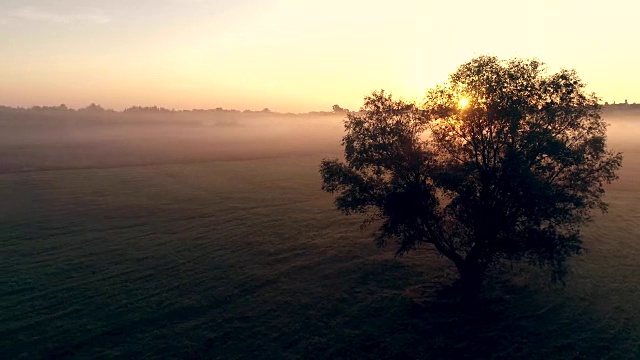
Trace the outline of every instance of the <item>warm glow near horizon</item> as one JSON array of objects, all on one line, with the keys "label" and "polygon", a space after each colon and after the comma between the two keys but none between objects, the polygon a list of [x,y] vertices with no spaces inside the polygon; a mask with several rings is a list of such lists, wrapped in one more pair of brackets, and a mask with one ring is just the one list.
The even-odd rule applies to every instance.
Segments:
[{"label": "warm glow near horizon", "polygon": [[134,2],[127,0],[96,1],[74,0],[44,1],[4,0],[0,7],[0,104],[18,106],[66,104],[71,107],[81,107],[93,102],[116,109],[137,105],[183,109],[216,107],[259,110],[265,107],[282,112],[301,112],[330,109],[334,103],[349,109],[358,109],[364,96],[377,89],[384,89],[406,99],[421,99],[427,89],[442,82],[461,64],[476,56],[487,54],[502,57],[536,57],[555,70],[561,67],[574,69],[605,102],[640,102],[640,54],[637,48],[636,15],[640,7],[633,1],[598,2],[534,0],[523,3],[505,0],[435,2],[401,0],[394,2],[351,1],[237,0],[143,0]]}]

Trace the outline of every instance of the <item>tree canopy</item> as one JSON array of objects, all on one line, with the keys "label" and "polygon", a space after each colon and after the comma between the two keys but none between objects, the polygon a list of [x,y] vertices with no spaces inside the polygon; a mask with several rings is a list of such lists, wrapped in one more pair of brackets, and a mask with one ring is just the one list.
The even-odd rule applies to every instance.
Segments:
[{"label": "tree canopy", "polygon": [[336,194],[335,206],[346,214],[357,213],[368,214],[366,223],[380,223],[376,238],[380,245],[393,238],[398,242],[397,253],[401,254],[416,248],[420,244],[428,244],[454,263],[461,275],[461,283],[468,294],[478,293],[487,269],[503,260],[524,260],[553,269],[555,276],[561,278],[566,272],[566,260],[583,249],[580,227],[590,220],[593,208],[606,212],[607,205],[603,200],[604,184],[614,181],[622,162],[622,155],[606,147],[606,124],[600,116],[601,107],[595,94],[587,93],[583,82],[572,69],[549,74],[543,64],[536,60],[520,59],[503,60],[490,56],[481,56],[461,65],[443,85],[428,90],[422,104],[416,104],[394,99],[390,94],[380,91],[367,96],[360,113],[349,113],[344,122],[344,159],[324,159],[320,167],[324,190]]}]

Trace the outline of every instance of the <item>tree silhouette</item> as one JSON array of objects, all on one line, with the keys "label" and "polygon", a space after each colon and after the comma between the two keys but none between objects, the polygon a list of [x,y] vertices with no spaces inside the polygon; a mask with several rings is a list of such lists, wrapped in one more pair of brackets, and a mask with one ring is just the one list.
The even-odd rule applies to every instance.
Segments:
[{"label": "tree silhouette", "polygon": [[340,113],[349,112],[349,110],[347,109],[345,109],[336,104],[332,106],[332,110],[336,113]]},{"label": "tree silhouette", "polygon": [[84,108],[79,109],[80,111],[97,112],[101,112],[105,111],[103,107],[101,105],[93,103],[92,103]]},{"label": "tree silhouette", "polygon": [[380,246],[392,238],[398,242],[397,255],[416,248],[420,244],[428,244],[454,263],[459,272],[463,299],[473,300],[481,288],[486,269],[507,260],[526,260],[540,266],[550,266],[556,278],[563,279],[568,257],[581,252],[580,226],[589,221],[592,208],[606,211],[603,184],[614,180],[622,162],[622,154],[609,151],[606,146],[606,125],[600,116],[601,108],[595,95],[585,93],[584,84],[574,71],[564,70],[548,75],[542,63],[535,60],[516,59],[505,61],[484,55],[460,66],[446,83],[428,91],[422,106],[395,100],[383,91],[373,93],[366,98],[360,114],[347,114],[343,141],[345,160],[324,159],[320,167],[324,191],[337,194],[335,205],[346,214],[359,213],[368,214],[366,223],[378,220],[382,223],[375,238]]}]

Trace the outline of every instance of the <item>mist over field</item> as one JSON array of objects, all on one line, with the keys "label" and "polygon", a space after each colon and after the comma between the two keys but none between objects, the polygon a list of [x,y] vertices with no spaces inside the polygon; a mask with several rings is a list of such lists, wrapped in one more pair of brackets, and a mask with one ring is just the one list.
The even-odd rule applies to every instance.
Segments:
[{"label": "mist over field", "polygon": [[[18,110],[0,116],[0,173],[60,169],[96,168],[186,162],[253,159],[307,155],[337,156],[341,151],[340,142],[343,132],[344,113],[326,113],[288,114],[254,112],[202,111],[132,114],[112,112],[74,112]],[[617,151],[628,153],[639,152],[640,145],[636,140],[640,134],[640,115],[614,113],[603,117],[610,125],[608,130],[609,146]]]},{"label": "mist over field", "polygon": [[192,112],[126,114],[113,112],[83,113],[52,111],[34,111],[24,110],[11,113],[0,118],[0,173],[53,169],[94,168],[185,162],[250,159],[329,153],[338,153],[344,115],[327,113],[294,115],[259,113],[228,113],[212,111]]},{"label": "mist over field", "polygon": [[186,112],[146,114],[15,111],[0,116],[0,247],[0,349],[6,358],[271,358],[460,358],[497,356],[507,358],[624,358],[640,354],[640,310],[636,305],[640,289],[640,243],[640,115],[607,114],[609,148],[625,153],[619,181],[606,187],[610,211],[585,229],[585,244],[589,253],[571,260],[572,276],[566,288],[546,285],[546,274],[517,267],[504,277],[498,275],[488,290],[509,301],[500,302],[481,324],[452,316],[446,307],[417,313],[405,293],[414,286],[437,288],[457,278],[453,266],[426,247],[401,258],[394,258],[392,248],[377,249],[371,239],[371,229],[359,231],[360,217],[344,217],[333,208],[333,198],[321,192],[318,165],[322,158],[341,156],[342,114],[301,114]]}]

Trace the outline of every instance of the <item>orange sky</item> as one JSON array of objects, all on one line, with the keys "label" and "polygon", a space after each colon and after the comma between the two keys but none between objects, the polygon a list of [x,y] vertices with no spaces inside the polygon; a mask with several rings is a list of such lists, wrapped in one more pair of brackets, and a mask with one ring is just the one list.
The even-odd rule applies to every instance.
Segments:
[{"label": "orange sky", "polygon": [[81,107],[95,101],[107,108],[121,109],[133,105],[156,105],[171,108],[227,108],[300,112],[330,109],[334,103],[353,110],[360,107],[364,95],[382,88],[409,99],[421,99],[426,89],[440,83],[462,63],[478,55],[489,54],[504,57],[535,57],[547,63],[552,70],[560,67],[573,68],[604,101],[640,102],[640,51],[637,46],[639,33],[634,23],[640,6],[631,1],[588,2],[582,1],[437,1],[399,0],[391,2],[332,0],[319,1],[267,0],[263,1],[151,0],[71,0],[45,1],[3,0],[0,8],[0,104],[19,106],[67,104],[72,107]]}]

